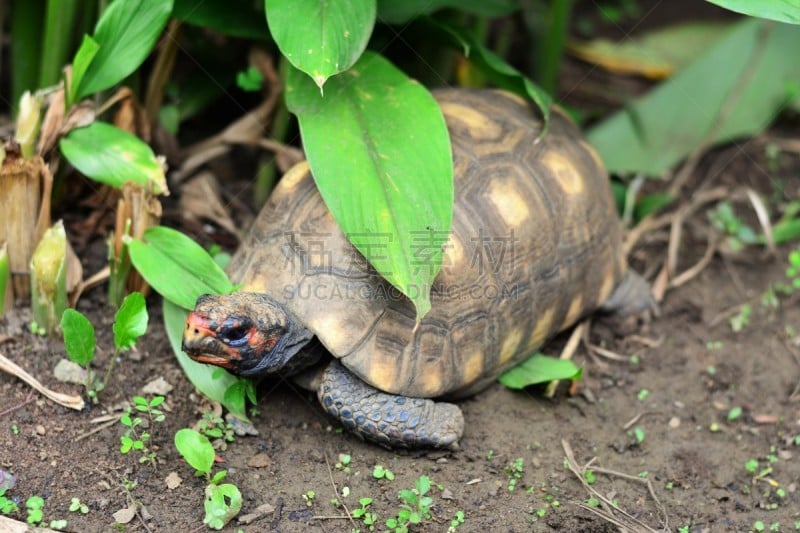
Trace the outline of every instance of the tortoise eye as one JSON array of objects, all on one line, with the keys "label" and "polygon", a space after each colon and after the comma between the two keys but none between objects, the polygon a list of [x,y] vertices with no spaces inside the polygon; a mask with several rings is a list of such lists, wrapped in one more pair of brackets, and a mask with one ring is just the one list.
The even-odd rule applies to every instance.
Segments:
[{"label": "tortoise eye", "polygon": [[226,344],[232,347],[238,347],[247,344],[251,327],[248,322],[237,319],[233,319],[229,318],[223,322],[218,331],[217,338]]}]

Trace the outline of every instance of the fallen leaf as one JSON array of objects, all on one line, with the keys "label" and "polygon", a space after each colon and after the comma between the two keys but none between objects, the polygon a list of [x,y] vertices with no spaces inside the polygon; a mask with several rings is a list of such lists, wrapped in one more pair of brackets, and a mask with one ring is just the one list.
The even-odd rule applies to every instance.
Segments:
[{"label": "fallen leaf", "polygon": [[244,515],[238,516],[237,521],[241,524],[246,525],[251,523],[265,515],[269,514],[274,512],[274,506],[268,503],[266,503],[259,506],[250,513]]},{"label": "fallen leaf", "polygon": [[753,417],[754,422],[761,424],[774,424],[778,422],[778,417],[774,415],[766,414],[755,414]]},{"label": "fallen leaf", "polygon": [[144,520],[150,520],[154,517],[153,516],[148,510],[146,506],[142,506],[141,511],[141,515]]},{"label": "fallen leaf", "polygon": [[10,472],[0,469],[0,490],[4,490],[7,491],[13,489],[16,484],[17,478]]},{"label": "fallen leaf", "polygon": [[616,41],[601,38],[586,42],[570,42],[567,47],[571,53],[583,60],[598,65],[611,72],[625,74],[640,74],[651,79],[662,79],[689,63],[699,54],[710,46],[732,26],[728,23],[690,22],[651,31],[640,37]]},{"label": "fallen leaf", "polygon": [[144,394],[148,394],[165,396],[173,390],[173,386],[166,381],[161,375],[159,377],[149,382],[142,387],[141,392]]},{"label": "fallen leaf", "polygon": [[264,468],[272,464],[270,457],[265,453],[259,453],[249,458],[247,462],[247,466],[253,468]]},{"label": "fallen leaf", "polygon": [[240,233],[230,216],[230,211],[225,206],[220,194],[218,181],[211,172],[204,171],[183,184],[180,189],[180,207],[184,217],[194,221],[210,221],[232,234],[238,237]]},{"label": "fallen leaf", "polygon": [[133,504],[128,507],[119,510],[112,515],[116,523],[122,524],[126,524],[130,522],[135,516],[136,510],[136,506]]},{"label": "fallen leaf", "polygon": [[177,473],[173,471],[173,472],[169,473],[165,479],[165,483],[168,489],[172,490],[176,488],[182,484],[182,479]]}]

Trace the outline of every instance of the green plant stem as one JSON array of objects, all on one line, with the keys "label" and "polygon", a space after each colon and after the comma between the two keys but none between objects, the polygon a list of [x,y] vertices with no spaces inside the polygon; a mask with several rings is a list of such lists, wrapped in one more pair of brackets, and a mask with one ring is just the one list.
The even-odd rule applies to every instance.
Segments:
[{"label": "green plant stem", "polygon": [[10,12],[10,39],[11,43],[10,58],[12,115],[16,115],[16,107],[22,94],[26,90],[35,90],[38,86],[42,39],[41,34],[41,15],[44,11],[44,0],[17,0],[12,2]]},{"label": "green plant stem", "polygon": [[536,80],[551,96],[557,88],[557,83],[560,66],[563,55],[570,17],[574,0],[551,0],[545,18],[548,22],[536,48],[536,62],[534,69]]},{"label": "green plant stem", "polygon": [[[255,191],[256,205],[263,205],[274,187],[276,182],[277,167],[275,163],[275,157],[265,158],[258,171]],[[277,103],[277,108],[274,113],[270,130],[270,137],[277,140],[285,140],[288,133],[290,121],[291,117],[286,106],[284,98],[280,97]],[[279,60],[278,68],[281,79],[286,79],[286,75],[288,67],[288,62],[282,54]]]},{"label": "green plant stem", "polygon": [[114,354],[108,367],[105,374],[102,384],[101,390],[105,390],[109,381],[117,360],[119,353],[119,349],[115,348]]},{"label": "green plant stem", "polygon": [[46,12],[42,34],[43,42],[39,72],[38,87],[44,87],[55,85],[61,77],[61,70],[67,62],[71,49],[73,37],[73,31],[77,17],[87,2],[80,0],[47,0]]}]

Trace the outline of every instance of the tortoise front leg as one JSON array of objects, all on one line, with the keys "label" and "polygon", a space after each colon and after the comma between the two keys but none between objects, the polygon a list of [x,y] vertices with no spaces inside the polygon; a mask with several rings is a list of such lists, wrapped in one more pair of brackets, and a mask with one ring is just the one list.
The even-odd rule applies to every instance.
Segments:
[{"label": "tortoise front leg", "polygon": [[372,387],[354,375],[335,359],[324,371],[318,391],[318,397],[325,410],[340,421],[345,427],[366,439],[385,446],[400,448],[456,448],[463,431],[464,421],[460,409],[453,404],[420,398],[413,398],[386,393]]}]

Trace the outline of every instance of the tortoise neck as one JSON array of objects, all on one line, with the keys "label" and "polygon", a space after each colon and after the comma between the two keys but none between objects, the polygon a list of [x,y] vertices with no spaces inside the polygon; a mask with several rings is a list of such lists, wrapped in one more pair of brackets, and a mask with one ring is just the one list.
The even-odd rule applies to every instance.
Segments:
[{"label": "tortoise neck", "polygon": [[257,364],[251,368],[241,371],[240,375],[247,376],[269,374],[292,375],[305,368],[318,362],[319,358],[314,351],[302,350],[314,338],[314,334],[300,323],[288,309],[264,294],[252,293],[252,297],[262,299],[261,304],[269,323],[259,325],[266,329],[279,328],[282,332],[275,346],[259,360]]}]

